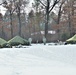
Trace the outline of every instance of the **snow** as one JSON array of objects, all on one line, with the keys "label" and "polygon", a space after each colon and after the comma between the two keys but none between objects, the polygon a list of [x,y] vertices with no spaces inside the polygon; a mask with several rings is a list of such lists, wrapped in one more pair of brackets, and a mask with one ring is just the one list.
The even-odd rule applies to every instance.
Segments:
[{"label": "snow", "polygon": [[0,74],[3,75],[76,75],[76,45],[50,45],[46,44],[48,45],[38,44],[32,44],[32,46],[26,46],[26,49],[25,47],[23,48],[4,48],[0,49]]},{"label": "snow", "polygon": [[7,9],[1,6],[0,7],[0,14],[1,12],[3,16],[4,16]]}]

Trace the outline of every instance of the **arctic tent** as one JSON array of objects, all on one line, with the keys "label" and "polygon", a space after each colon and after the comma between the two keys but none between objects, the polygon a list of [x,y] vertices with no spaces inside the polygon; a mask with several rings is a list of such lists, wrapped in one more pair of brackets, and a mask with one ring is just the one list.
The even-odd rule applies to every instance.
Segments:
[{"label": "arctic tent", "polygon": [[13,37],[10,41],[9,39],[8,43],[13,46],[17,45],[21,45],[19,44],[23,45],[27,45],[28,43],[28,41],[19,36],[17,36]]},{"label": "arctic tent", "polygon": [[1,38],[0,39],[0,47],[2,47],[5,43],[6,45],[7,41]]},{"label": "arctic tent", "polygon": [[76,33],[75,35],[67,40],[66,41],[67,44],[76,44]]},{"label": "arctic tent", "polygon": [[7,43],[4,39],[0,38],[0,45],[2,45],[6,43]]}]

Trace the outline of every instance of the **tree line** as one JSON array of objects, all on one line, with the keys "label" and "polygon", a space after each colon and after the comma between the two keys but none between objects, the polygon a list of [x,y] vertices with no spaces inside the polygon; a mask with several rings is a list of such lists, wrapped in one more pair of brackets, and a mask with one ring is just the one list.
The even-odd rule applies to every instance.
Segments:
[{"label": "tree line", "polygon": [[[18,28],[18,30],[17,34],[20,36],[24,35],[22,33],[23,28],[22,30],[22,25],[23,27],[22,23],[23,25],[22,21],[23,21],[26,28],[24,29],[27,29],[23,32],[27,31],[25,32],[28,32],[28,37],[32,37],[30,36],[34,35],[33,38],[35,39],[38,38],[36,36],[36,34],[40,34],[39,35],[38,39],[39,37],[40,39],[41,31],[44,31],[44,35],[43,36],[47,39],[48,39],[48,35],[49,27],[50,25],[50,29],[52,28],[50,20],[50,18],[54,18],[55,22],[56,20],[56,24],[53,25],[53,30],[55,30],[57,35],[57,39],[61,39],[59,40],[63,39],[61,37],[65,38],[62,40],[64,40],[69,37],[75,34],[76,29],[75,28],[76,23],[75,22],[76,19],[75,16],[76,11],[75,8],[76,1],[74,0],[34,0],[34,3],[32,3],[31,11],[27,14],[26,15],[26,10],[25,10],[29,4],[30,0],[3,0],[3,3],[0,4],[1,5],[5,8],[6,8],[9,13],[10,25],[10,29],[11,39],[14,35],[14,28],[13,30],[14,25],[13,18],[14,20],[14,15],[16,15],[17,19],[16,24]],[[51,15],[53,11],[54,13],[55,11],[55,15],[57,16],[54,17],[54,15]],[[66,34],[66,36],[64,36],[62,35]],[[34,38],[34,37],[35,36],[37,38]],[[66,30],[63,29],[66,28]],[[68,33],[68,37],[67,35]],[[3,30],[2,31],[3,33]]]}]

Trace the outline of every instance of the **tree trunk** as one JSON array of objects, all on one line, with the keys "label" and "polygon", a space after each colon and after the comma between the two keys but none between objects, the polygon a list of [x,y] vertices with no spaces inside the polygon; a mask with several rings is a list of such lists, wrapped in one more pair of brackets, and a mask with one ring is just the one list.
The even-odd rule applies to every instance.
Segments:
[{"label": "tree trunk", "polygon": [[49,7],[50,9],[49,2],[50,4],[49,0],[47,0],[46,12],[46,18],[45,29],[45,37],[47,40],[48,31],[49,19]]},{"label": "tree trunk", "polygon": [[32,23],[29,23],[28,27],[29,25],[29,38],[31,38],[31,28],[30,24]]},{"label": "tree trunk", "polygon": [[[61,11],[63,3],[62,2],[59,8],[58,17],[57,24],[59,24],[60,23],[61,13],[62,15]],[[58,27],[58,32],[57,30],[58,36],[58,40],[60,40],[60,29]]]},{"label": "tree trunk", "polygon": [[20,14],[21,16],[20,11],[20,7],[18,7],[18,17],[19,29],[19,36],[21,36],[21,21]]},{"label": "tree trunk", "polygon": [[69,11],[68,18],[69,28],[70,38],[71,36],[71,22],[70,13]]},{"label": "tree trunk", "polygon": [[58,17],[57,24],[61,23],[60,22],[61,14],[62,3],[59,8]]},{"label": "tree trunk", "polygon": [[12,15],[10,10],[10,19],[11,31],[11,39],[13,36],[13,31],[12,20]]}]

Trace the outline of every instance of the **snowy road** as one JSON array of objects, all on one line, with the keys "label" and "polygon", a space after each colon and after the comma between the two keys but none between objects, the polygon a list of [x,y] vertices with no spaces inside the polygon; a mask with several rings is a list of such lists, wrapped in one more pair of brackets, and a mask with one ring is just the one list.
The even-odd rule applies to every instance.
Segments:
[{"label": "snowy road", "polygon": [[76,45],[56,45],[58,46],[51,45],[53,46],[49,45],[45,45],[45,47],[42,43],[41,45],[36,45],[30,46],[26,48],[6,48],[0,49],[0,74],[3,75],[76,75]]}]

